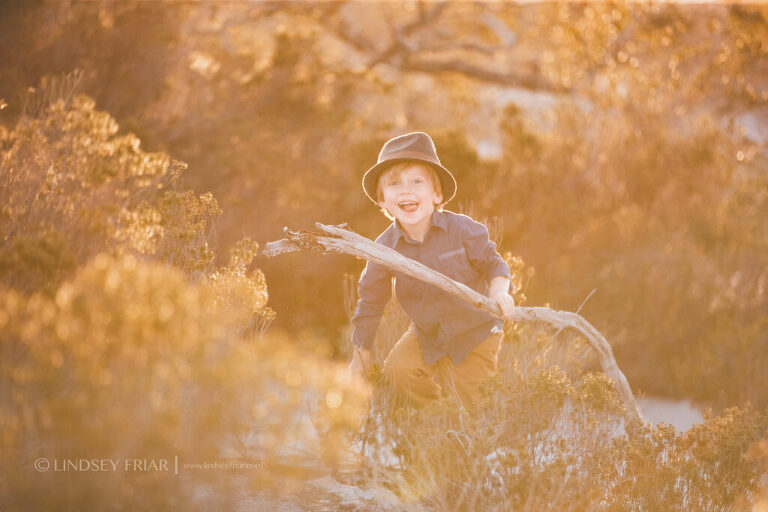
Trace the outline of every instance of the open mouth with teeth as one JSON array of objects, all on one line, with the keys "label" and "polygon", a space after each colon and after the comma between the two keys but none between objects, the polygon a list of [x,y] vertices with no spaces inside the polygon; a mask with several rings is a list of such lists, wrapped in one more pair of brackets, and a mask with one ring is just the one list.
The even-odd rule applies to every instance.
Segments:
[{"label": "open mouth with teeth", "polygon": [[409,213],[416,211],[419,205],[419,202],[411,200],[405,200],[397,203],[398,207],[405,212]]}]

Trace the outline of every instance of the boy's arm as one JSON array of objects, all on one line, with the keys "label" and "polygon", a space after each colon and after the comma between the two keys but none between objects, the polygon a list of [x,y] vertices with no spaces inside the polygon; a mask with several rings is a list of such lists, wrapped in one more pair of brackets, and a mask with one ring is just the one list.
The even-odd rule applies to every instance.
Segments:
[{"label": "boy's arm", "polygon": [[368,352],[368,357],[372,349],[377,329],[384,309],[391,296],[391,274],[387,268],[374,263],[368,262],[361,276],[358,286],[358,300],[356,310],[352,320],[353,331],[352,336],[352,342],[355,348],[355,354],[359,351]]},{"label": "boy's arm", "polygon": [[349,364],[349,371],[354,374],[365,375],[367,370],[370,366],[372,357],[370,350],[361,349],[356,346],[353,349],[352,359]]},{"label": "boy's arm", "polygon": [[380,265],[368,262],[361,276],[358,286],[358,300],[356,310],[352,319],[353,331],[352,335],[353,353],[348,369],[354,374],[364,375],[369,367],[372,359],[371,353],[377,329],[380,322],[383,310],[391,296],[391,274],[386,268]]},{"label": "boy's arm", "polygon": [[495,243],[491,241],[486,227],[482,224],[467,218],[467,223],[464,230],[463,242],[470,262],[489,281],[489,297],[497,302],[505,319],[511,319],[514,315],[514,300],[509,293],[511,278],[509,267],[498,252]]},{"label": "boy's arm", "polygon": [[[470,264],[481,273],[486,280],[490,283],[497,277],[505,277],[507,280],[505,291],[508,291],[511,274],[508,266],[499,253],[494,242],[490,240],[489,234],[487,228],[482,224],[465,217],[464,222],[462,239]],[[502,282],[497,282],[496,286],[501,287]]]}]

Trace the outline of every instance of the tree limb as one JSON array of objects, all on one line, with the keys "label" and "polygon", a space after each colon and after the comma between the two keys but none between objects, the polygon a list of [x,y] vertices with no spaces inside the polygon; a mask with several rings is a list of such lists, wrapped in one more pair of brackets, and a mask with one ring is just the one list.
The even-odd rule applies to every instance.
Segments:
[{"label": "tree limb", "polygon": [[464,60],[453,59],[447,60],[430,59],[409,55],[400,68],[406,71],[417,71],[427,73],[453,72],[487,82],[497,84],[517,87],[533,91],[566,92],[565,88],[549,81],[534,74],[520,73],[495,69],[485,66],[472,64]]},{"label": "tree limb", "polygon": [[[501,312],[495,301],[444,275],[381,244],[376,243],[352,231],[340,226],[332,226],[315,223],[323,233],[285,230],[287,238],[266,244],[263,254],[272,257],[283,253],[304,250],[334,251],[353,255],[381,265],[437,287],[497,317],[501,317]],[[545,307],[516,307],[513,321],[541,321],[561,329],[571,328],[583,335],[597,355],[604,373],[613,381],[615,388],[626,408],[629,415],[642,421],[642,416],[628,382],[616,362],[608,342],[593,326],[577,313],[553,310]]]},{"label": "tree limb", "polygon": [[438,18],[446,8],[449,5],[445,2],[433,4],[428,10],[424,3],[419,3],[419,14],[416,19],[402,26],[394,25],[390,27],[392,41],[389,47],[375,57],[367,64],[370,69],[379,63],[390,60],[395,56],[403,53],[407,54],[417,50],[412,42],[407,39],[409,35],[427,26]]}]

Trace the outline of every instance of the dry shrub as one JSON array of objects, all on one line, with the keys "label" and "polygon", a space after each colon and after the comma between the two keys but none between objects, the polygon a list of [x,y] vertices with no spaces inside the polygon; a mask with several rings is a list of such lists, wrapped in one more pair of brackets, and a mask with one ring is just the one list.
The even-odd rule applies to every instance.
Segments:
[{"label": "dry shrub", "polygon": [[122,217],[129,215],[140,202],[157,195],[158,191],[178,177],[181,168],[166,155],[141,151],[139,139],[132,135],[117,135],[118,125],[107,113],[96,110],[93,100],[83,95],[75,95],[73,89],[60,86],[68,80],[45,80],[40,88],[29,96],[30,103],[41,97],[45,100],[20,119],[11,131],[0,127],[0,172],[4,185],[0,193],[0,227],[3,234],[3,243],[0,249],[0,279],[6,285],[28,293],[41,290],[52,296],[59,283],[96,254],[114,245],[119,237]]},{"label": "dry shrub", "polygon": [[0,279],[8,286],[27,293],[42,290],[51,296],[59,283],[96,254],[106,250],[115,252],[132,251],[151,255],[183,270],[195,280],[213,272],[214,251],[210,246],[216,221],[222,211],[211,193],[197,194],[182,187],[180,178],[187,166],[163,153],[145,152],[140,147],[140,141],[134,134],[118,135],[118,123],[107,113],[97,110],[91,97],[75,94],[76,80],[67,75],[57,79],[46,78],[37,90],[31,88],[26,101],[33,105],[11,131],[0,126],[0,175],[6,185],[0,192],[0,224],[3,234],[3,246],[0,250]]},{"label": "dry shrub", "polygon": [[358,447],[370,458],[362,485],[383,485],[393,488],[405,501],[416,501],[433,510],[609,511],[618,510],[729,510],[738,496],[747,495],[764,482],[760,457],[744,458],[751,445],[768,434],[768,411],[732,408],[682,433],[667,425],[649,426],[629,419],[611,381],[603,373],[589,370],[593,365],[585,342],[570,334],[558,334],[543,326],[531,325],[510,328],[500,354],[500,373],[485,385],[485,397],[474,416],[458,410],[450,400],[438,401],[418,411],[402,407],[387,385],[375,390],[373,404]]},{"label": "dry shrub", "polygon": [[267,306],[268,296],[266,278],[259,268],[249,272],[248,268],[258,251],[258,245],[247,236],[236,243],[234,248],[230,251],[230,262],[226,267],[218,268],[212,272],[204,274],[203,280],[210,286],[215,297],[215,303],[228,318],[227,324],[235,329],[231,334],[251,342],[257,341],[264,333],[275,316],[275,312]]},{"label": "dry shrub", "polygon": [[[327,356],[298,348],[303,343],[277,335],[261,338],[275,313],[267,305],[269,296],[263,272],[250,268],[259,245],[245,237],[233,247],[228,265],[216,268],[211,243],[220,208],[211,194],[197,195],[181,187],[179,176],[186,166],[160,153],[143,153],[135,136],[117,136],[117,125],[107,113],[96,111],[92,100],[55,85],[10,131],[0,128],[0,173],[8,186],[1,190],[0,309],[0,509],[7,510],[137,509],[141,510],[212,509],[229,507],[243,491],[230,471],[194,469],[183,464],[224,462],[227,457],[254,463],[246,475],[262,485],[281,485],[274,471],[295,456],[324,462],[330,468],[345,461],[348,433],[356,427],[366,392]],[[96,460],[117,460],[117,471],[55,471],[69,461]],[[168,471],[141,471],[122,466],[128,458],[168,462]],[[36,471],[33,463],[40,457],[51,461],[49,471]]]},{"label": "dry shrub", "polygon": [[745,459],[751,463],[757,463],[762,473],[759,477],[754,488],[744,493],[737,499],[733,508],[734,512],[757,512],[768,509],[768,440],[762,439],[751,446],[745,455]]},{"label": "dry shrub", "polygon": [[180,272],[158,264],[148,264],[129,256],[116,259],[101,255],[58,289],[53,301],[38,293],[27,299],[10,289],[3,293],[2,386],[3,449],[2,464],[5,477],[2,500],[10,510],[72,508],[114,509],[124,507],[169,509],[187,503],[183,480],[165,472],[36,473],[31,463],[40,456],[51,460],[105,458],[124,460],[128,458],[186,460],[193,456],[214,458],[218,436],[224,428],[221,412],[228,407],[226,377],[242,360],[222,336],[222,325],[209,310],[204,290],[190,287]]},{"label": "dry shrub", "polygon": [[[208,508],[225,504],[234,481],[224,474],[173,474],[173,462],[221,461],[221,450],[230,438],[244,435],[243,424],[252,436],[242,457],[260,465],[249,474],[260,481],[270,480],[269,468],[283,463],[286,452],[300,443],[330,465],[345,451],[346,433],[355,428],[365,396],[346,376],[344,369],[303,351],[282,338],[249,345],[233,334],[231,306],[221,300],[220,289],[210,284],[190,285],[182,272],[159,263],[144,262],[132,256],[114,257],[99,255],[57,290],[54,300],[39,293],[27,298],[12,290],[3,290],[0,314],[1,349],[0,418],[2,430],[0,500],[6,510],[94,508],[103,510],[131,508],[158,510]],[[167,459],[171,466],[169,472],[36,472],[32,464],[39,456],[54,461],[89,459]],[[201,485],[213,486],[217,491],[213,503],[194,496]]]},{"label": "dry shrub", "polygon": [[[503,124],[505,152],[501,165],[488,167],[483,177],[500,185],[490,190],[484,208],[506,201],[515,202],[505,210],[505,239],[526,252],[528,261],[535,261],[540,281],[529,295],[538,302],[552,301],[561,309],[575,309],[589,290],[598,289],[584,310],[613,345],[618,362],[634,387],[659,396],[684,397],[718,408],[749,401],[762,408],[766,402],[766,322],[768,269],[766,262],[768,215],[768,182],[765,150],[702,112],[677,117],[666,112],[644,112],[641,116],[629,102],[624,109],[586,109],[561,105],[550,112],[551,125],[535,124],[510,107]],[[476,187],[478,197],[486,191]]]}]

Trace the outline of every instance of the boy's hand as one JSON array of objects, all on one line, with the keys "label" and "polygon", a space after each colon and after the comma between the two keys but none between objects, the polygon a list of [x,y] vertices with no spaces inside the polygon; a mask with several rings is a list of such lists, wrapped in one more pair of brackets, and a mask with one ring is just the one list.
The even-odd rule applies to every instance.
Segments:
[{"label": "boy's hand", "polygon": [[512,296],[505,292],[498,292],[490,296],[499,306],[502,312],[502,315],[505,320],[512,319],[514,316],[515,305],[514,300]]},{"label": "boy's hand", "polygon": [[513,297],[508,293],[510,282],[506,277],[498,276],[491,279],[489,290],[489,295],[499,306],[502,313],[502,317],[506,320],[513,318],[515,305]]},{"label": "boy's hand", "polygon": [[353,347],[353,355],[348,367],[348,371],[353,375],[358,375],[361,377],[365,378],[367,372],[371,364],[371,351],[358,348],[359,347]]}]

